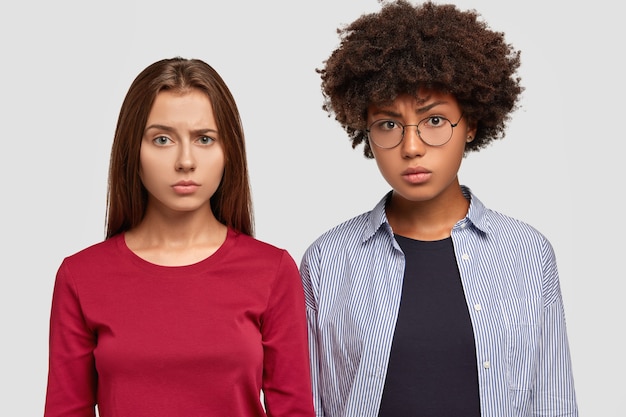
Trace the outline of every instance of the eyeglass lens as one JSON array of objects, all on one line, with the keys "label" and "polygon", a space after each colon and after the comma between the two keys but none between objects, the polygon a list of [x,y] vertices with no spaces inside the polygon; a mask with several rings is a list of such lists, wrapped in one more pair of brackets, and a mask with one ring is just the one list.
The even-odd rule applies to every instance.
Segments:
[{"label": "eyeglass lens", "polygon": [[[374,121],[368,129],[369,137],[378,147],[389,149],[399,145],[403,138],[405,128],[408,128],[416,125],[410,125],[404,126],[397,121],[386,119]],[[427,144],[433,146],[440,146],[446,143],[452,137],[453,127],[448,119],[441,117],[434,116],[421,120],[417,126],[418,136]]]}]

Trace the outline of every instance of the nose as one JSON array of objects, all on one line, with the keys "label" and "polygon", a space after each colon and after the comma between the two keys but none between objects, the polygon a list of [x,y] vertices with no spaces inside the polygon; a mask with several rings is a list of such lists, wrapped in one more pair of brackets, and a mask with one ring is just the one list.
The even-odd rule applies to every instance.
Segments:
[{"label": "nose", "polygon": [[418,131],[418,125],[404,125],[404,133],[403,140],[401,144],[402,148],[402,153],[403,157],[408,158],[414,158],[418,156],[423,156],[426,151],[426,145],[419,136]]},{"label": "nose", "polygon": [[176,163],[176,170],[184,172],[190,171],[194,171],[196,167],[196,163],[195,159],[193,155],[191,144],[187,143],[183,143],[179,150]]}]

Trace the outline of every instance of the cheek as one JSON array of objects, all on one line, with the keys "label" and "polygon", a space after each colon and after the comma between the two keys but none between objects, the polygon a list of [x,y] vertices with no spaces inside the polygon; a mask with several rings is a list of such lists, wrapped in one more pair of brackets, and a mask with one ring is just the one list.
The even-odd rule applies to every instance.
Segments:
[{"label": "cheek", "polygon": [[222,175],[225,167],[225,156],[223,151],[220,147],[218,152],[211,153],[207,161],[208,165],[211,169],[212,172],[219,173]]},{"label": "cheek", "polygon": [[381,173],[384,176],[394,165],[393,161],[397,160],[398,157],[394,158],[391,156],[393,150],[389,150],[383,154],[377,152],[373,152],[374,158],[376,162],[378,168]]},{"label": "cheek", "polygon": [[160,175],[164,170],[163,163],[156,155],[150,155],[145,153],[141,153],[139,163],[139,176],[143,184],[144,183],[149,182]]}]

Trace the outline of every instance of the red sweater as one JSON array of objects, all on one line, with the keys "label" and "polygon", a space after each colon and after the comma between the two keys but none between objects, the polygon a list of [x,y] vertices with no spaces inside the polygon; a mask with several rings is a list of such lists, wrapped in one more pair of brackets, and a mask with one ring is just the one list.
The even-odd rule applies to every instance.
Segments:
[{"label": "red sweater", "polygon": [[302,286],[296,264],[288,252],[229,229],[226,241],[212,256],[195,264],[178,267],[159,266],[143,260],[129,250],[121,234],[66,258],[58,269],[53,296],[50,323],[49,369],[45,417],[94,417],[96,403],[100,417],[233,417],[262,416],[285,417],[314,416],[308,357],[305,309]]}]

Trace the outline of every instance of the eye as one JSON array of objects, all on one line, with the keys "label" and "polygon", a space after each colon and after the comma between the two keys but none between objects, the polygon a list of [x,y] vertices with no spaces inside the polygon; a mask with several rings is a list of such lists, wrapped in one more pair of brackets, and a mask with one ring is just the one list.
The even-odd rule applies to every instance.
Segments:
[{"label": "eye", "polygon": [[446,118],[439,116],[431,116],[422,121],[425,126],[434,128],[443,126],[447,123],[449,123],[449,122]]},{"label": "eye", "polygon": [[391,131],[395,129],[401,129],[401,127],[396,121],[392,120],[381,120],[374,122],[374,123],[372,127],[377,130],[382,131]]},{"label": "eye", "polygon": [[214,138],[207,136],[202,136],[197,139],[197,142],[203,145],[208,145],[214,142],[215,140]]},{"label": "eye", "polygon": [[155,138],[154,137],[153,141],[156,145],[163,146],[167,145],[173,141],[169,138],[165,136],[159,136]]}]

